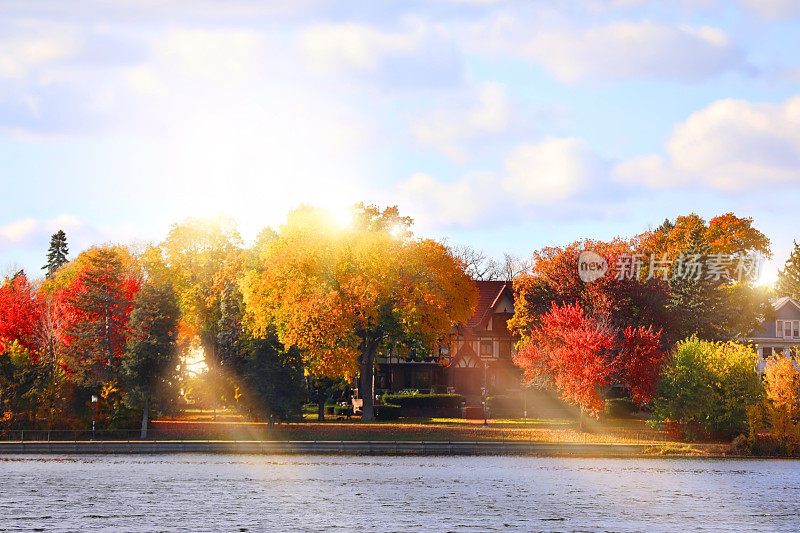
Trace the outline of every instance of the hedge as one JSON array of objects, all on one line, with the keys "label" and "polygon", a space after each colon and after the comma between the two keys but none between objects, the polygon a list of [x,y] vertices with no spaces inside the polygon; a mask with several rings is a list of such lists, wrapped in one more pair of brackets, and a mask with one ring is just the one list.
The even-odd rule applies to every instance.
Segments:
[{"label": "hedge", "polygon": [[380,420],[395,420],[400,417],[401,407],[396,405],[384,404],[379,405],[374,405],[374,415],[375,419]]},{"label": "hedge", "polygon": [[464,396],[457,394],[429,394],[403,395],[390,394],[382,396],[382,401],[387,404],[394,405],[407,409],[448,409],[459,408],[464,401]]},{"label": "hedge", "polygon": [[343,406],[337,405],[334,409],[334,416],[353,416],[353,406]]}]

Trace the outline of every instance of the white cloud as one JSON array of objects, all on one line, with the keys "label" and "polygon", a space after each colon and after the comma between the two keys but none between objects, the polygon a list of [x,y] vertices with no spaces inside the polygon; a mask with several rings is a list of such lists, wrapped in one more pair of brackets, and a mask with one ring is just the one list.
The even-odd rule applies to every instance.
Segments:
[{"label": "white cloud", "polygon": [[791,17],[800,15],[800,3],[796,0],[739,0],[743,6],[764,17],[769,18]]},{"label": "white cloud", "polygon": [[59,230],[63,230],[67,231],[74,230],[78,230],[84,226],[84,223],[74,215],[68,214],[62,214],[52,219],[48,220],[43,223],[43,229],[47,232],[53,233]]},{"label": "white cloud", "polygon": [[25,77],[38,68],[73,56],[79,49],[79,41],[74,32],[62,27],[39,28],[25,28],[25,34],[11,37],[0,38],[0,78],[21,78]]},{"label": "white cloud", "polygon": [[444,27],[432,25],[420,20],[406,20],[398,31],[388,31],[357,23],[323,24],[311,26],[300,32],[298,39],[299,49],[310,69],[319,73],[367,76],[383,82],[387,85],[407,86],[423,83],[431,85],[448,84],[461,77],[461,64],[453,42]]},{"label": "white cloud", "polygon": [[248,80],[255,72],[264,42],[263,36],[255,31],[240,29],[200,30],[195,29],[183,29],[172,31],[154,43],[156,54],[164,63],[174,67],[186,75],[227,87],[239,85]]},{"label": "white cloud", "polygon": [[469,226],[494,214],[505,220],[531,207],[551,207],[578,196],[594,182],[604,177],[604,163],[588,149],[584,141],[572,138],[549,138],[540,142],[519,145],[505,158],[505,173],[482,172],[468,174],[453,182],[443,182],[426,173],[414,174],[399,186],[398,190],[404,209],[425,226]]},{"label": "white cloud", "polygon": [[671,187],[697,184],[720,190],[736,190],[755,189],[769,184],[788,183],[800,185],[800,96],[796,96],[781,104],[752,103],[744,100],[727,99],[718,101],[688,117],[686,121],[676,126],[666,144],[666,156],[646,155],[622,163],[616,167],[614,174],[620,181],[638,183],[651,187]]},{"label": "white cloud", "polygon": [[473,47],[476,52],[487,51],[519,56],[542,65],[562,81],[569,83],[585,80],[668,79],[691,81],[703,79],[740,65],[743,60],[742,54],[722,30],[709,27],[674,26],[647,21],[621,21],[585,28],[567,26],[538,30],[522,23],[518,17],[501,14],[473,29],[472,40],[478,45]]},{"label": "white cloud", "polygon": [[484,83],[480,91],[477,104],[469,110],[457,111],[451,109],[435,111],[431,116],[420,119],[412,128],[413,135],[420,143],[434,147],[450,158],[462,163],[467,157],[466,142],[484,135],[501,132],[508,127],[510,119],[510,102],[505,86],[496,82]]},{"label": "white cloud", "polygon": [[497,176],[491,173],[473,173],[453,182],[443,182],[426,173],[417,173],[399,185],[398,190],[405,211],[409,212],[421,226],[468,226],[483,217],[496,206],[500,198]]},{"label": "white cloud", "polygon": [[574,138],[549,138],[539,143],[520,145],[513,150],[506,160],[506,177],[503,182],[503,188],[519,202],[538,205],[561,201],[573,196],[582,190],[595,178],[600,175],[602,163],[589,149],[584,141]]},{"label": "white cloud", "polygon": [[155,96],[164,94],[166,89],[163,83],[155,70],[149,65],[144,64],[128,68],[125,74],[130,87],[137,94],[144,96]]},{"label": "white cloud", "polygon": [[14,244],[18,244],[27,241],[36,231],[38,224],[33,218],[25,218],[11,222],[0,227],[0,234],[6,241]]}]

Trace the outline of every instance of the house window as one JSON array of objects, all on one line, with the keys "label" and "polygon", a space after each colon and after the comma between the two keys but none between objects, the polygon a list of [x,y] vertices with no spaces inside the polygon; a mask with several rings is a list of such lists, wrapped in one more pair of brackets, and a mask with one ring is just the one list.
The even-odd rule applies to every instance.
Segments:
[{"label": "house window", "polygon": [[499,341],[499,358],[510,359],[512,355],[512,341]]},{"label": "house window", "polygon": [[800,337],[800,320],[776,320],[776,336],[779,338],[796,338]]},{"label": "house window", "polygon": [[480,355],[483,357],[491,357],[493,354],[493,341],[480,341]]},{"label": "house window", "polygon": [[762,350],[762,355],[764,359],[771,357],[773,351],[772,347],[763,347]]}]

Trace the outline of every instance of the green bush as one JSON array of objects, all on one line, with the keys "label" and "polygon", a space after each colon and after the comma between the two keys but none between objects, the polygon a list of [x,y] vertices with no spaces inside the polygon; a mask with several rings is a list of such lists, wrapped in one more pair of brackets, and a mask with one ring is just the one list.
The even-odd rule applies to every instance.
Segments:
[{"label": "green bush", "polygon": [[717,343],[699,340],[694,336],[679,343],[666,364],[653,407],[651,423],[670,421],[680,424],[688,431],[696,433],[695,428],[709,435],[732,436],[748,431],[747,408],[759,403],[764,394],[763,384],[756,370],[757,353],[750,347],[733,342]]},{"label": "green bush", "polygon": [[382,396],[382,402],[408,409],[436,409],[459,408],[464,400],[463,396],[456,394],[419,394],[413,395],[394,394]]},{"label": "green bush", "polygon": [[374,413],[375,419],[380,420],[394,420],[399,419],[401,411],[401,407],[396,405],[386,404],[379,405],[374,405]]},{"label": "green bush", "polygon": [[612,418],[630,418],[639,410],[637,405],[630,399],[626,398],[615,398],[611,399],[607,399],[605,405],[605,415]]}]

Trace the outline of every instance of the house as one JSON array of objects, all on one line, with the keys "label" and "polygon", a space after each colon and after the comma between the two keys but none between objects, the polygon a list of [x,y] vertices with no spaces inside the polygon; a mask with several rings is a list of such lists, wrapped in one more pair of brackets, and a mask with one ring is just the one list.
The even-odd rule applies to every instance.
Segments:
[{"label": "house", "polygon": [[753,344],[759,355],[759,370],[763,371],[765,360],[775,354],[781,354],[793,357],[797,357],[800,352],[800,304],[792,298],[784,297],[773,300],[774,317],[763,322],[760,330],[755,332],[753,336],[747,339],[746,342]]},{"label": "house", "polygon": [[450,350],[415,361],[394,357],[377,358],[375,389],[394,391],[405,389],[429,390],[434,389],[449,390],[465,395],[470,403],[476,403],[481,396],[483,387],[487,387],[487,394],[501,394],[520,388],[520,371],[512,362],[515,339],[507,327],[507,322],[514,314],[514,299],[511,282],[495,281],[474,281],[478,294],[476,310],[466,323],[454,328]]}]

